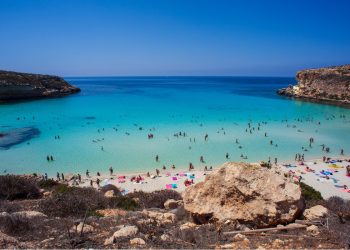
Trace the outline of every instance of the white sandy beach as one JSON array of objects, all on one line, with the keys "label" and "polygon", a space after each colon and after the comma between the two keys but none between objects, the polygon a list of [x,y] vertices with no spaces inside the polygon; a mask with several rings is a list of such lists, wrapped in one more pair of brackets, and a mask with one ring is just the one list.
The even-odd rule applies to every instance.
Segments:
[{"label": "white sandy beach", "polygon": [[[321,160],[323,159],[314,159],[305,161],[303,166],[298,162],[279,163],[277,166],[273,165],[272,170],[282,173],[290,173],[293,180],[298,181],[298,176],[302,177],[301,181],[311,186],[320,192],[325,199],[335,195],[346,199],[350,199],[350,190],[344,190],[343,186],[346,185],[350,189],[350,177],[346,177],[346,166],[350,165],[350,162],[345,160],[350,158],[344,157],[337,157],[331,159],[337,161],[336,163],[326,163]],[[127,193],[141,190],[147,192],[166,189],[171,189],[180,192],[184,191],[186,187],[184,183],[187,180],[193,180],[194,184],[204,181],[206,175],[210,174],[213,171],[196,170],[188,171],[174,169],[176,170],[161,170],[159,176],[152,175],[148,178],[146,173],[133,173],[124,174],[120,173],[111,175],[108,173],[103,173],[99,176],[95,175],[90,175],[90,177],[82,177],[82,181],[78,186],[89,187],[92,179],[94,188],[99,188],[96,183],[97,177],[100,181],[100,187],[109,184],[114,185]],[[138,183],[130,181],[131,177],[141,176],[144,179]],[[320,173],[323,169],[327,173],[331,173],[327,179],[326,175]],[[70,178],[73,174],[67,174],[66,179]],[[311,171],[305,171],[307,166]],[[121,178],[121,176],[125,176],[125,178]],[[175,184],[176,188],[172,186]],[[214,170],[219,167],[218,165]]]}]

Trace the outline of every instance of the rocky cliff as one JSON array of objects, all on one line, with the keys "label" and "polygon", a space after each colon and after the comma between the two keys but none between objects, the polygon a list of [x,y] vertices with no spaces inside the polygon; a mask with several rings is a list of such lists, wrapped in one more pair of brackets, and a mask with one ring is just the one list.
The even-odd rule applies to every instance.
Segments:
[{"label": "rocky cliff", "polygon": [[28,99],[40,98],[49,97],[59,97],[75,93],[80,91],[80,89],[71,85],[64,80],[60,77],[56,76],[22,73],[7,71],[0,71],[0,102],[4,102],[13,100]]},{"label": "rocky cliff", "polygon": [[320,102],[350,106],[350,64],[341,66],[324,68],[304,70],[297,72],[296,78],[298,82],[297,85],[291,86],[278,90],[278,94],[283,95],[290,97],[303,99]]}]

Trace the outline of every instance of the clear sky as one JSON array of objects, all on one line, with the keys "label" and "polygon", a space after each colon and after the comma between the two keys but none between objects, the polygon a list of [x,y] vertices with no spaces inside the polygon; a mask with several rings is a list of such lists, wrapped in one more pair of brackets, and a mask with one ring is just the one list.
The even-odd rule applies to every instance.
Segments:
[{"label": "clear sky", "polygon": [[134,75],[240,75],[263,76],[294,76],[297,70],[305,68],[345,64],[350,63],[350,0],[275,0],[242,0],[238,1],[206,0],[69,0],[0,0],[0,69],[53,74],[65,76]]}]

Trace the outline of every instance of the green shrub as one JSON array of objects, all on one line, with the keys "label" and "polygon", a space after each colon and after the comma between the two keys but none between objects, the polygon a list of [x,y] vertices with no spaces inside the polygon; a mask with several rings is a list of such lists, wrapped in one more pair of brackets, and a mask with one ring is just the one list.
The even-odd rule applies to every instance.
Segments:
[{"label": "green shrub", "polygon": [[37,183],[40,188],[47,189],[53,189],[51,188],[58,186],[56,185],[61,185],[56,181],[51,179],[45,180],[43,179],[41,180]]},{"label": "green shrub", "polygon": [[14,200],[15,199],[38,198],[41,196],[39,189],[34,179],[26,178],[20,176],[12,175],[1,175],[0,178],[0,199]]},{"label": "green shrub", "polygon": [[323,201],[323,198],[320,192],[316,190],[312,187],[302,182],[300,182],[300,184],[302,195],[306,202],[308,203],[312,202],[316,202]]},{"label": "green shrub", "polygon": [[40,210],[47,215],[65,217],[73,216],[74,217],[80,217],[84,216],[87,211],[93,211],[99,209],[103,209],[108,207],[108,201],[106,197],[100,192],[93,188],[69,187],[64,185],[60,185],[57,189],[55,189],[51,197],[44,200],[40,201],[39,206]]},{"label": "green shrub", "polygon": [[141,208],[164,208],[164,202],[168,200],[169,199],[180,200],[182,199],[181,195],[177,192],[173,190],[159,190],[161,191],[156,191],[149,193],[141,191],[134,192],[127,195],[127,197],[129,197],[137,200]]},{"label": "green shrub", "polygon": [[136,210],[139,206],[139,204],[132,198],[125,196],[118,196],[116,197],[108,198],[109,200],[109,207],[114,208],[119,208],[125,210],[132,210],[132,211]]}]

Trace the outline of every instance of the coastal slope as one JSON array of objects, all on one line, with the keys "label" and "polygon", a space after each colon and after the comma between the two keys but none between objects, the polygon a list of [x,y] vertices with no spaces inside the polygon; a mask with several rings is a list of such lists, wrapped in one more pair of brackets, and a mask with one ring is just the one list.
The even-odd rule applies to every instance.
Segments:
[{"label": "coastal slope", "polygon": [[297,72],[296,78],[298,82],[297,85],[292,86],[278,90],[278,94],[286,96],[295,98],[302,99],[324,103],[337,104],[341,105],[350,106],[350,64],[347,65],[315,69],[310,69],[304,70]]},{"label": "coastal slope", "polygon": [[67,83],[63,78],[56,76],[36,74],[14,72],[10,71],[4,71],[0,70],[0,102],[5,102],[15,100],[28,99],[32,99],[48,97],[60,97],[79,92],[80,89]]}]

